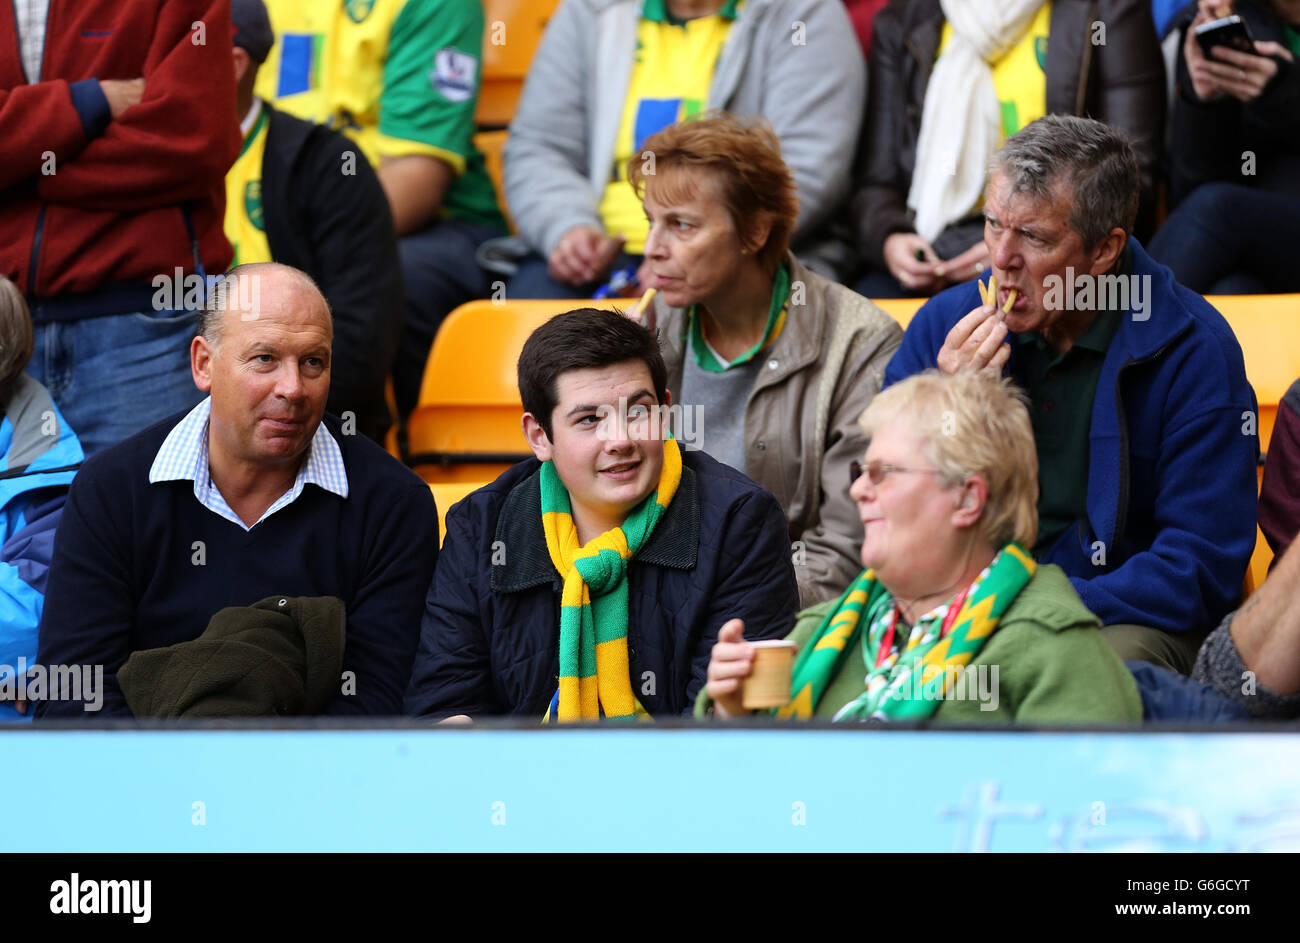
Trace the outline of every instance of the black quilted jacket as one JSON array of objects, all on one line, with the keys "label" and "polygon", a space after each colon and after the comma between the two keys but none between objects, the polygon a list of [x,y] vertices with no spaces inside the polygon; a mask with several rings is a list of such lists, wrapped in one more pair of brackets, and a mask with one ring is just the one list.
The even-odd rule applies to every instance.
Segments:
[{"label": "black quilted jacket", "polygon": [[[513,715],[541,719],[557,687],[561,580],[548,555],[542,530],[537,460],[527,460],[451,508],[446,519],[447,533],[424,615],[420,644],[406,703],[406,712],[425,717]],[[784,516],[776,498],[739,473],[700,452],[683,452],[683,479],[666,515],[629,567],[629,661],[633,692],[652,715],[688,715],[705,678],[709,655],[720,626],[732,617],[743,618],[748,639],[782,638],[791,630],[798,605],[798,592]]]}]

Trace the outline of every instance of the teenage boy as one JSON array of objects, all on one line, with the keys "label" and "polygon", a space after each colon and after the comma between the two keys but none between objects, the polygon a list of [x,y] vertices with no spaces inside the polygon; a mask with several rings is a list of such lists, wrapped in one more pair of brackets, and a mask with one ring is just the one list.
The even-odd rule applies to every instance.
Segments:
[{"label": "teenage boy", "polygon": [[688,714],[702,685],[718,628],[732,617],[743,619],[747,638],[781,638],[787,633],[799,603],[784,516],[774,496],[700,451],[686,452],[668,435],[666,370],[654,336],[616,312],[580,308],[549,320],[528,338],[517,365],[524,435],[535,457],[512,468],[450,509],[438,571],[427,601],[416,665],[407,697],[407,712],[439,720],[510,714],[557,722]]}]

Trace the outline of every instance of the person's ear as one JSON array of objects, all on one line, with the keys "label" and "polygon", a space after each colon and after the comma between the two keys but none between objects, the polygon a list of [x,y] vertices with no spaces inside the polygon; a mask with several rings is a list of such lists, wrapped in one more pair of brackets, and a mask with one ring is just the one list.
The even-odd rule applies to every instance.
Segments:
[{"label": "person's ear", "polygon": [[524,436],[532,452],[539,461],[544,462],[553,458],[554,450],[549,438],[540,423],[532,413],[526,412],[522,416],[521,425]]},{"label": "person's ear", "polygon": [[971,475],[961,486],[955,502],[955,508],[952,519],[954,526],[961,528],[974,526],[981,518],[988,499],[988,485],[981,476]]},{"label": "person's ear", "polygon": [[208,393],[212,387],[212,367],[216,355],[214,349],[205,337],[197,336],[192,340],[190,350],[192,377],[197,389]]},{"label": "person's ear", "polygon": [[1090,271],[1094,277],[1109,273],[1114,267],[1126,245],[1127,235],[1121,227],[1115,227],[1104,237],[1091,252],[1092,260]]},{"label": "person's ear", "polygon": [[742,247],[746,254],[756,254],[765,246],[771,233],[773,221],[766,213],[758,213],[749,221],[748,231],[742,234]]},{"label": "person's ear", "polygon": [[235,81],[237,86],[241,83],[244,77],[252,65],[252,61],[247,51],[238,46],[234,46],[232,54]]}]

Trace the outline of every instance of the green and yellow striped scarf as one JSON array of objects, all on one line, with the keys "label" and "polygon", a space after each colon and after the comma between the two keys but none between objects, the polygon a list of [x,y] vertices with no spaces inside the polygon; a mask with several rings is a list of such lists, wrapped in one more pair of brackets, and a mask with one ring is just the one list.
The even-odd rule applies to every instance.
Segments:
[{"label": "green and yellow striped scarf", "polygon": [[[837,674],[850,645],[860,636],[867,673],[864,693],[837,713],[834,720],[916,720],[932,716],[952,680],[974,657],[996,629],[1002,615],[1035,573],[1036,563],[1017,543],[1008,543],[970,587],[947,635],[940,638],[941,617],[919,621],[907,640],[895,639],[894,649],[881,659],[881,648],[891,621],[894,597],[876,580],[874,570],[867,570],[853,582],[810,639],[793,667],[791,702],[775,711],[777,718],[804,720],[812,717],[827,687]],[[865,617],[866,633],[859,632]]]},{"label": "green and yellow striped scarf", "polygon": [[560,676],[556,709],[548,711],[544,719],[565,722],[598,720],[602,715],[608,719],[631,720],[644,711],[632,692],[627,641],[628,613],[627,563],[645,545],[676,493],[683,472],[679,444],[670,437],[663,442],[663,465],[656,489],[621,524],[580,547],[568,493],[550,460],[542,464],[540,476],[541,508],[546,545],[552,561],[563,580],[560,621],[559,656]]}]

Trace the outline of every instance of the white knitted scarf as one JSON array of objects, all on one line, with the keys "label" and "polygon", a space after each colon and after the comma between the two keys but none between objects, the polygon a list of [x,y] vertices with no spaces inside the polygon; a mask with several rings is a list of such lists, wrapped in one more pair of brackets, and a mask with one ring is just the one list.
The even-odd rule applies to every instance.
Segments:
[{"label": "white knitted scarf", "polygon": [[1001,119],[990,63],[995,63],[1020,41],[1044,0],[940,0],[944,16],[952,28],[952,37],[934,67],[926,90],[915,166],[907,202],[915,214],[916,232],[930,243],[950,224],[966,215],[977,203],[983,191],[987,165],[998,143]]}]

